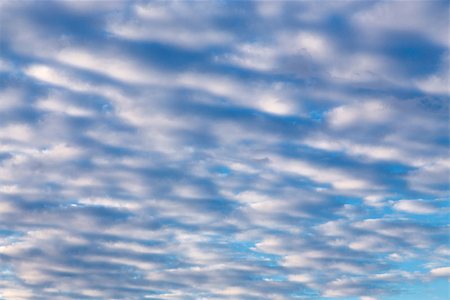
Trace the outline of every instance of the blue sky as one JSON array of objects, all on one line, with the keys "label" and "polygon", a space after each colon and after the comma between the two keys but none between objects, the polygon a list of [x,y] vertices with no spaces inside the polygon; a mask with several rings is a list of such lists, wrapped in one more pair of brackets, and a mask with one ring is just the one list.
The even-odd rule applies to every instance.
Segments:
[{"label": "blue sky", "polygon": [[441,1],[81,1],[2,1],[0,8],[0,299],[346,299],[350,300],[447,299],[450,273],[448,229],[449,219],[449,99],[448,95],[449,41],[449,1]]}]

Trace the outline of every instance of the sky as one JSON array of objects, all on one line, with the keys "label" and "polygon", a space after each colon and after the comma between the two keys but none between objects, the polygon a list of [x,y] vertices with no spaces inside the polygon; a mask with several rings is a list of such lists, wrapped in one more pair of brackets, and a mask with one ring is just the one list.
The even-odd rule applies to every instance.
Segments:
[{"label": "sky", "polygon": [[22,1],[0,0],[0,299],[127,299],[245,299],[445,300],[449,297],[450,260],[449,227],[449,1]]}]

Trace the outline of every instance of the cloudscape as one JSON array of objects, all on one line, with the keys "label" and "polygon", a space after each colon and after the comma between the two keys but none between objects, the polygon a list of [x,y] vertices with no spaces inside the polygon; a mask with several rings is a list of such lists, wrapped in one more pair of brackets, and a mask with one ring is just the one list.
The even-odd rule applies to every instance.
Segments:
[{"label": "cloudscape", "polygon": [[1,0],[0,11],[0,300],[90,299],[243,299],[445,300],[449,297],[450,259],[449,234],[449,1],[205,1],[25,1]]}]

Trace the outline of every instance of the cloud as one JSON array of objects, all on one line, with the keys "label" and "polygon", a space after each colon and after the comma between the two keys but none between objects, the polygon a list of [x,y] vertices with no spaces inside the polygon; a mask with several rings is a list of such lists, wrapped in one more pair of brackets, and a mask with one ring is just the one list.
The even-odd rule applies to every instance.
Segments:
[{"label": "cloud", "polygon": [[[432,5],[425,5],[421,3],[413,3],[405,7],[402,3],[391,3],[382,2],[374,4],[366,10],[363,10],[354,15],[354,20],[361,26],[365,27],[374,34],[381,30],[407,30],[415,31],[437,42],[447,44],[447,38],[445,37],[447,30],[448,19],[444,18],[434,19],[430,19],[430,15],[438,15],[443,12],[440,11],[442,3],[437,2]],[[414,22],[408,21],[408,18],[414,18]],[[402,16],[408,16],[407,19]]]},{"label": "cloud", "polygon": [[2,56],[0,63],[0,262],[0,299],[235,299],[356,298],[363,300],[404,297],[414,292],[426,298],[419,286],[425,282],[440,295],[449,259],[447,243],[448,145],[448,100],[443,88],[448,63],[444,12],[440,3],[364,3],[353,1],[329,3],[298,2],[184,3],[179,1],[44,2],[5,2],[0,13]]},{"label": "cloud", "polygon": [[390,109],[386,107],[385,103],[373,101],[371,102],[357,103],[353,105],[344,106],[340,107],[334,109],[328,113],[328,119],[331,126],[338,129],[353,126],[357,124],[380,124],[391,118],[390,113]]},{"label": "cloud", "polygon": [[398,200],[394,205],[394,209],[401,211],[417,214],[431,214],[436,213],[439,211],[437,207],[434,206],[430,203],[426,201],[420,200]]},{"label": "cloud", "polygon": [[364,296],[360,297],[360,300],[376,300],[377,298],[369,296]]},{"label": "cloud", "polygon": [[87,85],[80,82],[75,81],[62,72],[58,72],[54,69],[50,67],[43,65],[33,65],[24,70],[24,73],[39,80],[52,84],[59,86],[66,87],[73,89],[77,91],[85,91],[89,88]]},{"label": "cloud", "polygon": [[[211,18],[220,17],[219,10],[223,9],[222,5],[210,3],[200,8],[203,13],[194,14],[194,9],[182,3],[173,2],[165,5],[157,3],[138,4],[132,6],[133,17],[128,20],[110,20],[108,27],[108,31],[117,36],[122,38],[140,41],[153,41],[161,43],[172,44],[177,46],[196,49],[232,43],[234,39],[233,35],[225,30],[209,29],[208,23],[211,22]],[[177,39],[173,39],[174,35],[176,35]]]},{"label": "cloud", "polygon": [[301,176],[304,176],[320,183],[326,183],[331,184],[334,188],[342,190],[367,189],[374,187],[371,183],[360,178],[356,178],[350,174],[338,169],[332,169],[328,167],[326,174],[323,169],[319,166],[303,162],[300,160],[286,160],[274,159],[274,168],[280,168],[282,171],[291,172]]},{"label": "cloud", "polygon": [[62,49],[56,56],[56,60],[80,68],[85,69],[102,74],[117,80],[139,84],[151,84],[160,82],[161,75],[157,76],[148,69],[145,70],[136,63],[129,60],[125,57],[121,58],[114,54],[104,53],[100,55],[92,53],[83,49]]},{"label": "cloud", "polygon": [[440,268],[436,268],[431,270],[430,273],[433,277],[450,277],[450,267],[442,267]]}]

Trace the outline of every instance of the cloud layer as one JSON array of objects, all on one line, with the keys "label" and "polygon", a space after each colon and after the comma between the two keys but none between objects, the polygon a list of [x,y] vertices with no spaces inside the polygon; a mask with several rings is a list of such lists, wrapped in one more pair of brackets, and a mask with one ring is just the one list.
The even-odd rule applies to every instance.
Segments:
[{"label": "cloud layer", "polygon": [[0,299],[424,299],[445,299],[449,275],[448,218],[449,167],[448,46],[448,1],[377,2],[373,1],[296,2],[74,1],[2,2],[0,12]]}]

